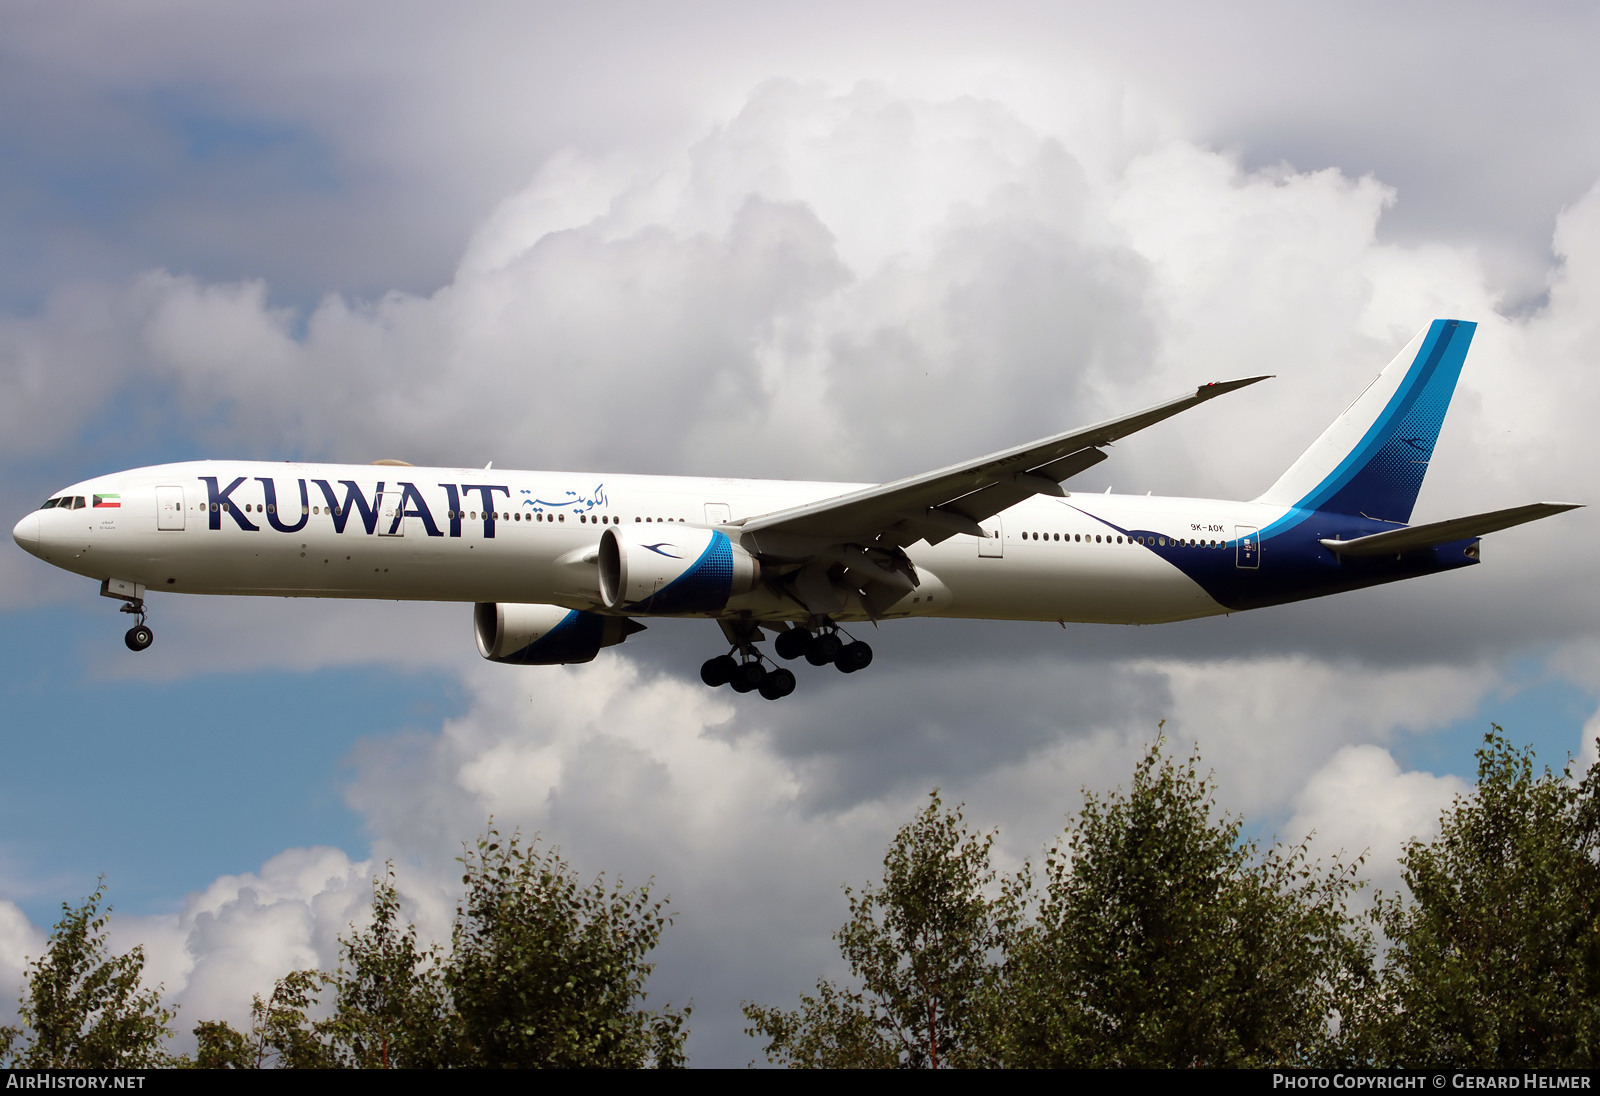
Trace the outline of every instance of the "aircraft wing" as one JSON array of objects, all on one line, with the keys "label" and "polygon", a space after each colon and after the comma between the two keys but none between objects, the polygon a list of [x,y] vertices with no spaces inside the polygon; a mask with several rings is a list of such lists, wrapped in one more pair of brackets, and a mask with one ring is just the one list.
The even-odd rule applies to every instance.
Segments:
[{"label": "aircraft wing", "polygon": [[958,533],[987,537],[979,523],[1035,494],[1066,495],[1061,482],[1106,458],[1100,448],[1206,401],[1264,379],[1260,376],[1202,385],[1193,392],[1135,413],[1000,451],[979,458],[824,500],[739,521],[745,542],[767,555],[803,560],[825,546],[843,543],[891,543],[902,548],[923,540],[936,544]]},{"label": "aircraft wing", "polygon": [[1535,503],[1522,506],[1421,525],[1380,532],[1346,541],[1323,539],[1319,543],[1339,554],[1353,556],[1372,556],[1398,554],[1406,551],[1428,548],[1477,537],[1580,507],[1581,504],[1557,503]]}]

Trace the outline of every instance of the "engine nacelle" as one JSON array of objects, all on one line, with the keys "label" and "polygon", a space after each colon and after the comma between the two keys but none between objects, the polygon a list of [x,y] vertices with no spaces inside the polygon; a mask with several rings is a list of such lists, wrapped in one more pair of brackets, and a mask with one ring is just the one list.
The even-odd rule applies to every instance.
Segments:
[{"label": "engine nacelle", "polygon": [[523,665],[548,665],[590,662],[601,648],[621,643],[627,636],[643,629],[644,625],[625,618],[604,616],[545,604],[477,603],[474,608],[474,630],[479,653],[489,661]]},{"label": "engine nacelle", "polygon": [[724,607],[730,598],[753,590],[760,579],[760,562],[718,530],[684,525],[638,524],[610,527],[601,536],[599,556],[600,593],[606,607],[641,612],[666,613],[714,612]]}]

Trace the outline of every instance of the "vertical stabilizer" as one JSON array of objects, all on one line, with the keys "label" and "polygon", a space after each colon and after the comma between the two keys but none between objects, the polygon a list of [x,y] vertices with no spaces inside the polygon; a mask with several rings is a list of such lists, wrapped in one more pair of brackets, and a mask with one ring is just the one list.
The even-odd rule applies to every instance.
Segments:
[{"label": "vertical stabilizer", "polygon": [[1408,522],[1476,326],[1473,322],[1439,319],[1415,337],[1354,402],[1257,502],[1362,516],[1402,524]]}]

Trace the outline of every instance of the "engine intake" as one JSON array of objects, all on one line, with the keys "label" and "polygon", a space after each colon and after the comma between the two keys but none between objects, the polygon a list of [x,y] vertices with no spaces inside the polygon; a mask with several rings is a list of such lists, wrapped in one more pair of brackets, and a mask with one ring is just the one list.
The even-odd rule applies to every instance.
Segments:
[{"label": "engine intake", "polygon": [[644,629],[644,625],[629,619],[567,609],[549,604],[477,603],[474,608],[474,632],[480,656],[493,662],[523,665],[548,665],[590,662],[601,648],[619,644],[629,635]]},{"label": "engine intake", "polygon": [[601,599],[608,608],[651,613],[684,613],[713,612],[722,609],[731,597],[754,590],[760,578],[760,562],[718,530],[684,525],[613,526],[603,533],[598,554]]}]

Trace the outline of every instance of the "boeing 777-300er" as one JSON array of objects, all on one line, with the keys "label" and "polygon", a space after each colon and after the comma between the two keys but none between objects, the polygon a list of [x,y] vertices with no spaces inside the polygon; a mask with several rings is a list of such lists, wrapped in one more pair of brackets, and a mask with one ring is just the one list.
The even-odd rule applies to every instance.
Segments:
[{"label": "boeing 777-300er", "polygon": [[770,632],[776,656],[854,673],[871,663],[872,649],[843,630],[844,624],[915,616],[1147,624],[1229,613],[1475,565],[1481,535],[1571,509],[1571,504],[1539,503],[1415,526],[1407,525],[1476,324],[1438,319],[1406,346],[1374,382],[1267,491],[1251,502],[1070,493],[1062,483],[1104,459],[1110,443],[1264,376],[1211,384],[1150,409],[881,485],[416,467],[390,460],[354,465],[204,461],[143,468],[88,480],[60,491],[14,526],[15,542],[48,563],[100,581],[102,592],[138,618],[125,640],[137,652],[153,641],[144,615],[147,592],[470,601],[479,653],[491,661],[527,665],[584,662],[643,628],[639,618],[708,618],[719,623],[729,650],[703,664],[704,682],[777,699],[795,690],[795,676],[756,646]]}]

